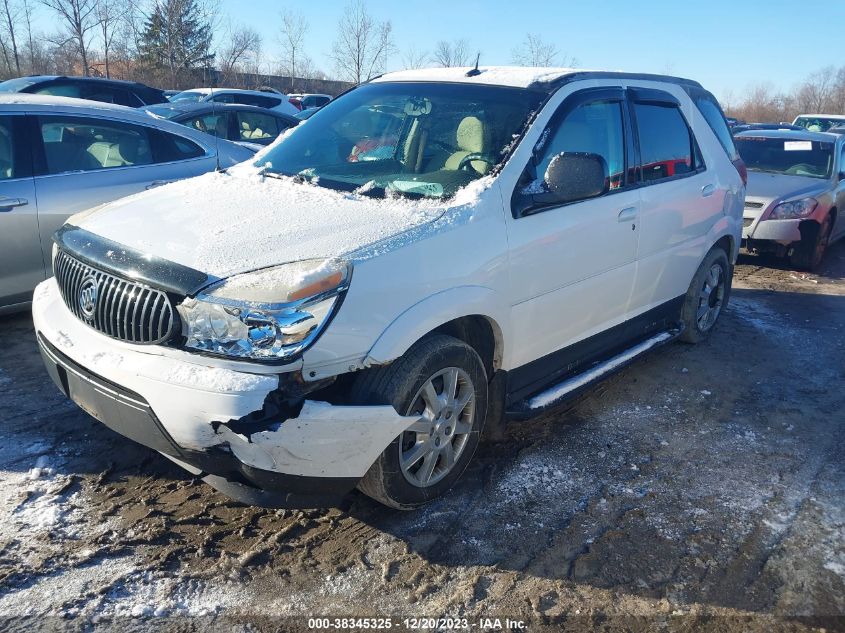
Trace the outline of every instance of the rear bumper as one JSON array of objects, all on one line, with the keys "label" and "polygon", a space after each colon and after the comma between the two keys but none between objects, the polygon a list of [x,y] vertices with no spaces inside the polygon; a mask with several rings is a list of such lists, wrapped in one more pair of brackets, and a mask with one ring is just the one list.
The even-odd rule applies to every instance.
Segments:
[{"label": "rear bumper", "polygon": [[324,507],[334,505],[357,485],[359,477],[313,477],[292,475],[254,468],[238,460],[222,446],[203,451],[185,449],[178,446],[143,397],[89,371],[59,351],[39,334],[38,342],[42,358],[49,375],[62,392],[90,415],[115,432],[163,454],[225,494],[247,504],[274,507]]}]

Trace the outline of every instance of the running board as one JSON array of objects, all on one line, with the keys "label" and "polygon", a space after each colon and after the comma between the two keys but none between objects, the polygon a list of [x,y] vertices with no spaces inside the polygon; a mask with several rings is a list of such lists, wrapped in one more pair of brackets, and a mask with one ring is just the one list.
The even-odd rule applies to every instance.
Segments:
[{"label": "running board", "polygon": [[653,336],[609,359],[598,363],[581,373],[567,378],[561,382],[543,391],[528,397],[509,406],[506,415],[509,420],[525,420],[557,407],[577,396],[596,383],[621,370],[643,355],[676,339],[683,332],[683,325],[679,323],[676,327]]}]

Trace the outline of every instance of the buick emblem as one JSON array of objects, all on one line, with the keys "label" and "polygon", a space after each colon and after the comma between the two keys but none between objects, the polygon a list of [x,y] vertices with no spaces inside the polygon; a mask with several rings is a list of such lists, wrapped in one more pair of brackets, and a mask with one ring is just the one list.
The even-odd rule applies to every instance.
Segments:
[{"label": "buick emblem", "polygon": [[97,305],[98,293],[98,285],[97,280],[93,277],[89,276],[84,279],[80,285],[78,293],[78,306],[83,316],[87,319],[93,319]]}]

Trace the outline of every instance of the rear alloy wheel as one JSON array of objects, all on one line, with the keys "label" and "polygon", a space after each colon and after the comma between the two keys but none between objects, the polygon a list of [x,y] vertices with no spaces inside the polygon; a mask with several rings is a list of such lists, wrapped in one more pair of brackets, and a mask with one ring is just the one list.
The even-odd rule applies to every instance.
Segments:
[{"label": "rear alloy wheel", "polygon": [[681,312],[681,318],[685,329],[680,337],[684,342],[697,343],[707,338],[712,330],[728,301],[731,285],[731,269],[727,255],[721,247],[715,247],[707,255],[697,271],[687,292]]},{"label": "rear alloy wheel", "polygon": [[389,404],[404,415],[417,418],[408,428],[389,444],[359,483],[360,490],[381,503],[399,509],[412,509],[442,495],[456,482],[470,461],[478,444],[487,411],[487,375],[482,360],[472,347],[451,336],[436,334],[419,341],[400,358],[388,365],[362,372],[353,385],[350,395],[351,401],[358,404]]}]

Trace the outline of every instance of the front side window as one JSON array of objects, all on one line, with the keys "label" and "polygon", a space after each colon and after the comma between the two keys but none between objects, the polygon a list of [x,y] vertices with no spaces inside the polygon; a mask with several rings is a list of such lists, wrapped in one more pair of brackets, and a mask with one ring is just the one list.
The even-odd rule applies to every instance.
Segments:
[{"label": "front side window", "polygon": [[262,112],[250,112],[240,111],[236,113],[238,136],[237,140],[246,141],[257,143],[267,144],[277,137],[280,131],[277,119],[271,115],[260,113]]},{"label": "front side window", "polygon": [[205,133],[225,139],[228,138],[228,125],[229,115],[227,112],[210,113],[196,116],[180,121],[183,125]]},{"label": "front side window", "polygon": [[306,125],[299,126],[282,142],[265,155],[259,164],[266,173],[303,177],[320,186],[344,190],[362,188],[370,195],[382,195],[389,192],[417,197],[448,198],[469,183],[487,174],[504,159],[510,146],[521,133],[531,113],[537,109],[544,95],[530,90],[497,86],[415,82],[376,82],[361,86],[320,109]]},{"label": "front side window", "polygon": [[141,126],[83,118],[39,117],[39,126],[44,148],[47,173],[56,174],[77,171],[90,171],[110,168],[153,164],[153,154],[147,130]]},{"label": "front side window", "polygon": [[642,179],[647,182],[659,180],[693,172],[699,167],[692,135],[678,107],[670,104],[648,103],[634,103],[634,109],[639,138]]},{"label": "front side window", "polygon": [[200,91],[189,91],[191,90],[178,93],[169,99],[170,102],[192,103],[201,101],[208,95]]},{"label": "front side window", "polygon": [[772,137],[739,135],[735,139],[738,150],[749,171],[819,178],[829,178],[833,167],[834,143],[783,137]]},{"label": "front side window", "polygon": [[607,168],[606,175],[609,190],[622,187],[624,170],[624,142],[622,105],[620,101],[596,101],[583,104],[573,109],[557,127],[546,132],[548,136],[541,137],[541,147],[536,162],[536,178],[533,186],[542,190],[546,172],[551,161],[560,154],[573,153],[587,153],[596,155],[602,158]]}]

